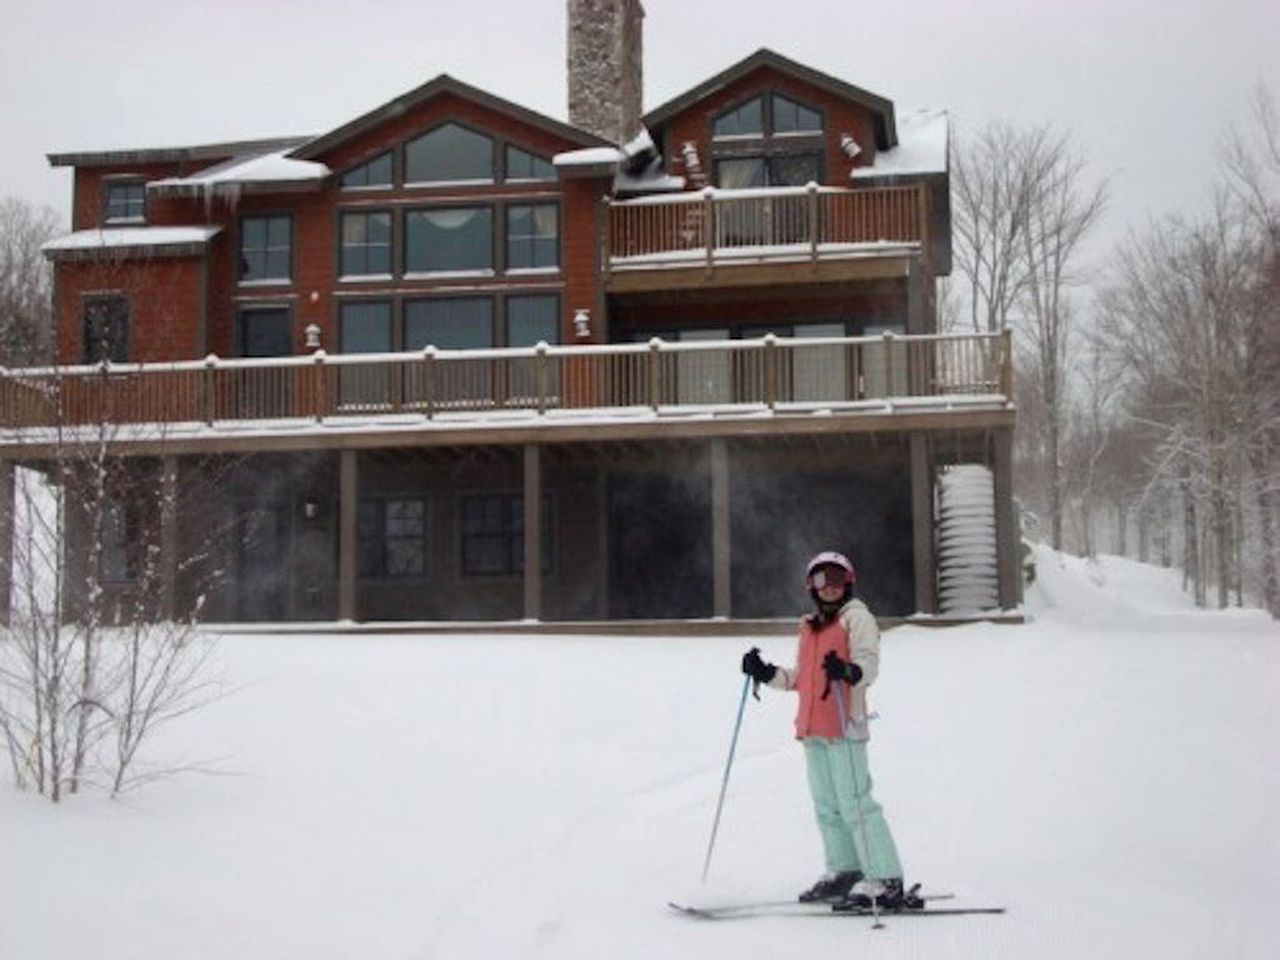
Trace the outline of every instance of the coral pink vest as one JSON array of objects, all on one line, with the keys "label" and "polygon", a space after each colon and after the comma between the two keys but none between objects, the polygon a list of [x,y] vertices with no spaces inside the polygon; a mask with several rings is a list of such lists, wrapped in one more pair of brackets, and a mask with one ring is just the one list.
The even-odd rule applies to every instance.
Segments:
[{"label": "coral pink vest", "polygon": [[837,685],[845,696],[845,717],[850,717],[852,690],[848,684],[832,684],[830,693],[824,701],[822,697],[827,683],[822,663],[827,653],[833,651],[846,662],[851,659],[849,636],[839,617],[816,629],[806,621],[801,623],[795,685],[799,698],[795,725],[797,738],[814,737],[838,738],[844,735],[841,729],[836,697]]}]

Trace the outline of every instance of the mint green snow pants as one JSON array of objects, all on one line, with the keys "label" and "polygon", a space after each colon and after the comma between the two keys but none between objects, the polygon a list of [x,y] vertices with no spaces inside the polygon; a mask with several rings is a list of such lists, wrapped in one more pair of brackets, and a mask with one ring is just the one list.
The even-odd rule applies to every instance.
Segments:
[{"label": "mint green snow pants", "polygon": [[874,879],[902,878],[903,874],[896,847],[879,803],[873,798],[866,743],[861,741],[810,737],[803,740],[810,789],[820,832],[828,871],[835,873],[857,870]]}]

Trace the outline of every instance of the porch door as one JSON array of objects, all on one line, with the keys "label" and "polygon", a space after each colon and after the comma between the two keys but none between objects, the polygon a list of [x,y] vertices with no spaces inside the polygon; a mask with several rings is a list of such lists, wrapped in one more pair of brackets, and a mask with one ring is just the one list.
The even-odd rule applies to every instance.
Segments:
[{"label": "porch door", "polygon": [[255,505],[241,508],[237,525],[237,612],[239,620],[253,622],[263,621],[272,622],[287,619],[290,584],[289,511],[283,504]]},{"label": "porch door", "polygon": [[[293,354],[293,336],[291,311],[287,306],[245,309],[240,315],[241,355],[247,358],[287,356]],[[287,416],[291,413],[290,394],[290,378],[283,369],[241,370],[237,379],[239,405],[242,416],[253,418]]]}]

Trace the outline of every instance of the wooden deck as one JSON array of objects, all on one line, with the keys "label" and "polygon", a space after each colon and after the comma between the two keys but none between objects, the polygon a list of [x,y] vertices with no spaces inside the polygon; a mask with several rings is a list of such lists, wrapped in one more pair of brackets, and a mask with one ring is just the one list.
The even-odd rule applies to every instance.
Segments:
[{"label": "wooden deck", "polygon": [[748,340],[537,347],[533,348],[310,356],[34,369],[0,370],[0,458],[22,459],[86,438],[107,441],[117,452],[356,448],[389,442],[403,445],[548,442],[797,432],[938,429],[1004,425],[1012,416],[1012,356],[1008,333],[813,339],[765,338]]}]

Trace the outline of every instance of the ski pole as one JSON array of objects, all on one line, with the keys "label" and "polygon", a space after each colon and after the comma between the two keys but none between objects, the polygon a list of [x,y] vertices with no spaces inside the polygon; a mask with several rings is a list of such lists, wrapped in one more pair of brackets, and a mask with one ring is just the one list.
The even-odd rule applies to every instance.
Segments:
[{"label": "ski pole", "polygon": [[[861,839],[864,876],[870,867],[870,851],[862,808],[861,795],[858,780],[858,771],[852,743],[848,735],[848,718],[845,703],[845,689],[853,690],[851,686],[841,681],[836,681],[835,688],[837,707],[840,723],[841,737],[845,744],[845,751],[849,763],[854,793],[856,825]],[[878,897],[873,887],[871,894],[871,902],[873,917],[873,929],[883,929],[883,924],[880,919]]]},{"label": "ski pole", "polygon": [[728,756],[724,772],[710,837],[702,871],[702,880],[705,882],[708,873],[724,802],[730,773],[748,694],[751,684],[751,677],[747,675],[744,679]]}]

